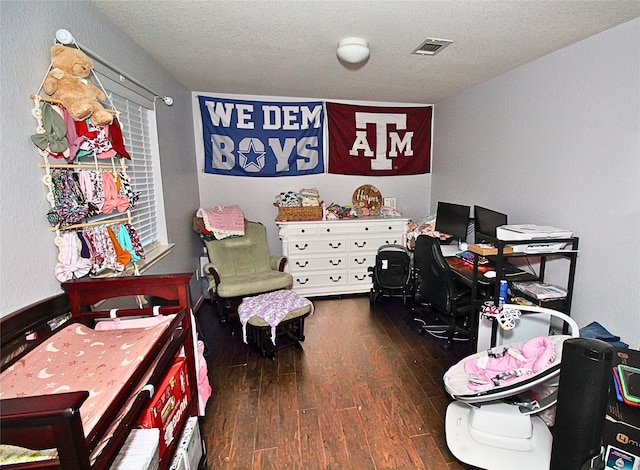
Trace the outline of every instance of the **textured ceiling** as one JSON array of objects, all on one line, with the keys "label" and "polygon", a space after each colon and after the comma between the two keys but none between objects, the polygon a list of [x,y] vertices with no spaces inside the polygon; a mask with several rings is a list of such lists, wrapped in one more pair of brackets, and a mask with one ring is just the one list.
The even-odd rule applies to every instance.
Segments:
[{"label": "textured ceiling", "polygon": [[[398,102],[434,103],[578,41],[640,16],[640,0],[561,0],[353,1],[245,1],[135,0],[131,1],[89,0],[190,90],[208,92]],[[369,41],[371,56],[364,66],[347,68],[336,59],[337,40],[349,36],[359,36]],[[413,50],[429,37],[452,40],[453,44],[435,56],[411,55]]]}]

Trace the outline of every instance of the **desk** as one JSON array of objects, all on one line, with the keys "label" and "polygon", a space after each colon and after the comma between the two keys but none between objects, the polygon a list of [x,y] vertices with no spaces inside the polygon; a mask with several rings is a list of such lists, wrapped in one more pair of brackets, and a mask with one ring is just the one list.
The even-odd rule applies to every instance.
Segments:
[{"label": "desk", "polygon": [[[444,257],[456,277],[461,283],[471,288],[472,302],[472,310],[470,316],[470,328],[471,332],[470,341],[470,348],[472,353],[476,352],[478,344],[478,338],[480,323],[480,312],[483,302],[488,299],[489,295],[495,291],[494,285],[497,278],[488,278],[483,275],[489,271],[495,271],[497,267],[493,261],[482,265],[478,264],[478,256],[474,259],[474,264],[469,263],[456,256]],[[510,281],[518,281],[537,280],[537,276],[525,271],[519,270],[519,272],[501,276],[500,279],[506,279]],[[491,342],[495,342],[495,325],[493,325],[492,338]]]},{"label": "desk", "polygon": [[[453,272],[462,283],[472,288],[474,284],[474,265],[464,261],[456,256],[445,257],[446,262],[451,268]],[[477,282],[488,287],[491,283],[491,280],[483,276],[488,271],[494,270],[496,268],[491,264],[486,264],[484,265],[478,265],[477,272],[478,277]]]}]

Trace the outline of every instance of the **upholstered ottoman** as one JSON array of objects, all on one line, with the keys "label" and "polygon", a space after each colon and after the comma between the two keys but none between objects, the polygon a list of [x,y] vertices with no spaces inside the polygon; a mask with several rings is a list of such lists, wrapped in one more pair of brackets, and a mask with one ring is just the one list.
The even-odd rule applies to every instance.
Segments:
[{"label": "upholstered ottoman", "polygon": [[245,297],[238,308],[238,313],[243,330],[243,338],[246,343],[250,342],[258,348],[263,356],[272,356],[274,351],[292,345],[301,348],[300,342],[304,341],[304,319],[314,311],[312,302],[290,290],[281,290],[252,297]]}]

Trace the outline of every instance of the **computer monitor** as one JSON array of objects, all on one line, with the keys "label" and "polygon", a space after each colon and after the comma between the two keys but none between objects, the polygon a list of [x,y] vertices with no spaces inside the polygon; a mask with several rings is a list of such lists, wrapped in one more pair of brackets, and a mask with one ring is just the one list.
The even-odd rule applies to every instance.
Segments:
[{"label": "computer monitor", "polygon": [[463,205],[446,202],[438,202],[436,218],[435,230],[441,233],[451,235],[454,240],[461,241],[466,241],[467,235],[467,231],[470,218],[470,206]]},{"label": "computer monitor", "polygon": [[474,205],[474,220],[475,240],[477,244],[485,241],[484,235],[485,237],[487,235],[496,238],[496,227],[507,224],[507,215],[496,211],[479,206]]}]

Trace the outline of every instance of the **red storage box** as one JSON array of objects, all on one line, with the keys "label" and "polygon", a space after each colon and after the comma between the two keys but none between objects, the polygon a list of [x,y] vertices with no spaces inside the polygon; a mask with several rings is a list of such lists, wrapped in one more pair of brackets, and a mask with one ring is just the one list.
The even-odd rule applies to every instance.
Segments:
[{"label": "red storage box", "polygon": [[185,414],[189,405],[190,389],[188,381],[187,364],[185,358],[177,358],[152,398],[149,406],[142,414],[137,424],[143,428],[160,428],[159,456],[161,460],[165,451],[175,438],[179,438],[179,425],[186,418]]}]

